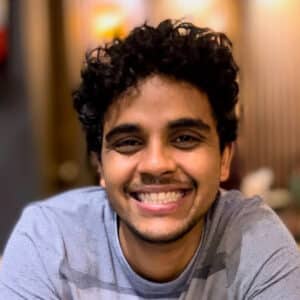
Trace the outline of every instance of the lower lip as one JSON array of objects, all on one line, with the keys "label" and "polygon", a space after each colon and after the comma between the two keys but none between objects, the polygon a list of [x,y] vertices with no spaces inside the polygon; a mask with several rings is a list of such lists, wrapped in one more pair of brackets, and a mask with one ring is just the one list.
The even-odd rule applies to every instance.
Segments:
[{"label": "lower lip", "polygon": [[179,198],[176,202],[172,202],[163,204],[154,204],[145,202],[141,202],[134,199],[136,205],[141,212],[146,214],[161,215],[169,214],[173,213],[187,200],[186,197],[192,192],[188,192],[183,196]]}]

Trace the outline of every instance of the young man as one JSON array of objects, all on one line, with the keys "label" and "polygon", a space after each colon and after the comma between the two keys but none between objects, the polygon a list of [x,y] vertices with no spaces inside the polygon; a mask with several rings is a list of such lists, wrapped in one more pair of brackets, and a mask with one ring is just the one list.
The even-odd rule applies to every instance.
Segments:
[{"label": "young man", "polygon": [[87,56],[80,87],[74,94],[74,104],[86,133],[89,151],[97,155],[101,187],[91,187],[68,192],[45,201],[33,204],[26,208],[6,247],[0,278],[0,298],[5,300],[58,299],[86,300],[107,299],[266,299],[300,299],[300,257],[293,239],[274,213],[258,198],[246,199],[237,191],[222,191],[219,187],[220,182],[228,178],[232,151],[232,142],[236,139],[237,123],[235,112],[238,89],[236,79],[237,67],[232,57],[230,41],[224,35],[186,23],[164,21],[156,28],[145,25],[133,30],[127,38],[96,49]]}]

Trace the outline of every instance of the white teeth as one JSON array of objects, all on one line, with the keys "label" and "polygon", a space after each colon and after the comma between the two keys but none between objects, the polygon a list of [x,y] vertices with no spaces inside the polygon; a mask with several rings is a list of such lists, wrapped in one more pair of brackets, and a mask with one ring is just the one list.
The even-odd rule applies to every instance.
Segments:
[{"label": "white teeth", "polygon": [[179,201],[177,200],[183,196],[183,193],[181,192],[160,192],[158,193],[138,193],[138,199],[142,202],[147,203],[158,204],[162,204],[174,202]]}]

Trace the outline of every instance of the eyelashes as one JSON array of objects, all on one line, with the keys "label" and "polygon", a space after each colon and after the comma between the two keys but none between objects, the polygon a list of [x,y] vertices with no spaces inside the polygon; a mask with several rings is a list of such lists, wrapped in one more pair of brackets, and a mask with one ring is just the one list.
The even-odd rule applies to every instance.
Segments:
[{"label": "eyelashes", "polygon": [[[138,137],[134,137],[130,136],[130,137],[121,138],[114,141],[108,144],[107,148],[115,151],[122,154],[133,154],[143,149],[147,145],[147,141],[143,139]],[[205,140],[204,137],[198,134],[188,134],[184,133],[182,134],[178,134],[171,136],[167,142],[167,146],[170,146],[182,150],[191,150],[197,147]]]},{"label": "eyelashes", "polygon": [[199,145],[203,140],[203,137],[193,135],[189,134],[183,134],[176,136],[172,141],[172,145],[180,149],[185,149],[187,150],[192,149]]},{"label": "eyelashes", "polygon": [[143,147],[144,142],[140,139],[134,138],[125,138],[112,143],[112,144],[110,147],[111,149],[116,151],[120,153],[127,154],[134,153],[136,152]]}]

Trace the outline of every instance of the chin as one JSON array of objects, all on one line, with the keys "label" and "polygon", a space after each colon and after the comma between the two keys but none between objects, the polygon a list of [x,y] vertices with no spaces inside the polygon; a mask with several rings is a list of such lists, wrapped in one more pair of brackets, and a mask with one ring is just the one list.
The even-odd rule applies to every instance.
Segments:
[{"label": "chin", "polygon": [[142,231],[138,229],[134,226],[125,222],[126,226],[131,233],[135,238],[148,243],[155,244],[168,244],[176,242],[183,239],[184,237],[190,233],[201,220],[201,217],[197,218],[199,219],[195,219],[188,223],[183,227],[182,228],[177,230],[178,231],[164,233],[160,232]]}]

